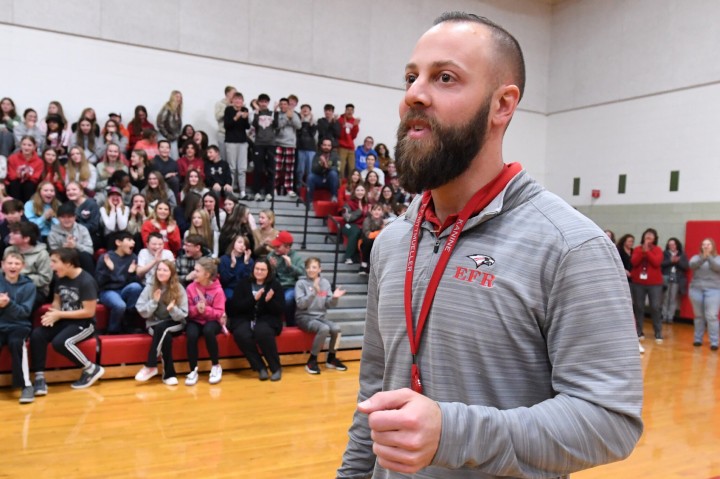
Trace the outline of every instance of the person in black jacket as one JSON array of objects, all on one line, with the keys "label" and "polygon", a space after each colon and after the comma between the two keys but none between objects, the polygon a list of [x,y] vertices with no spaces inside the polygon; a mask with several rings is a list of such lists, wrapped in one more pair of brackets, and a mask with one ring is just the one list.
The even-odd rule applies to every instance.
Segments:
[{"label": "person in black jacket", "polygon": [[[230,167],[232,174],[231,188],[234,187],[240,194],[241,199],[246,199],[246,175],[248,156],[248,142],[247,131],[250,127],[249,116],[249,111],[244,105],[244,96],[237,91],[232,98],[232,104],[225,109],[224,118],[226,160]],[[207,185],[213,185],[208,180]]]},{"label": "person in black jacket", "polygon": [[[218,146],[212,145],[207,148],[207,155],[208,159],[205,163],[205,184],[218,195],[226,196],[232,194],[233,188],[232,166],[220,157]],[[233,150],[232,142],[227,144],[231,151]]]},{"label": "person in black jacket", "polygon": [[[260,380],[277,381],[281,379],[281,365],[275,337],[282,332],[282,314],[285,304],[284,295],[281,285],[275,278],[274,269],[265,258],[256,261],[250,277],[241,281],[233,292],[232,298],[227,301],[226,311],[230,322],[230,329],[237,344],[249,362],[253,370],[257,371]],[[258,346],[265,359],[258,353]],[[268,367],[272,373],[268,377]]]},{"label": "person in black jacket", "polygon": [[100,290],[99,302],[108,308],[109,313],[108,334],[118,334],[123,332],[123,322],[127,323],[126,313],[129,309],[134,308],[143,288],[136,274],[137,264],[137,257],[133,251],[135,243],[132,235],[126,231],[119,231],[114,237],[115,250],[106,253],[98,260],[96,270],[96,279]]}]

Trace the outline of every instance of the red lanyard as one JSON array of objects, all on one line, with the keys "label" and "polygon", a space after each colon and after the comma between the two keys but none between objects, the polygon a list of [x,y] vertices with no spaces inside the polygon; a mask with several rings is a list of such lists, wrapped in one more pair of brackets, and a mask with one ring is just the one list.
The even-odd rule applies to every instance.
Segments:
[{"label": "red lanyard", "polygon": [[413,277],[421,226],[425,218],[425,213],[431,198],[430,192],[425,192],[413,227],[405,278],[404,293],[406,324],[412,357],[411,376],[411,390],[422,394],[423,390],[417,356],[425,324],[439,284],[450,257],[458,241],[459,236],[470,216],[486,207],[521,169],[519,163],[514,163],[504,168],[502,172],[487,185],[474,194],[459,214],[446,241],[437,264],[432,274],[421,308],[417,324],[417,329],[413,336],[412,291]]}]

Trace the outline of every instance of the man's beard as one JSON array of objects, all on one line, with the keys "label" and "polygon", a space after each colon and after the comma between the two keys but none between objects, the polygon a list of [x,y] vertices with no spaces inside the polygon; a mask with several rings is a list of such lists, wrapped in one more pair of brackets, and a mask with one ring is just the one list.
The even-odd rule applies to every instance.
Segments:
[{"label": "man's beard", "polygon": [[[416,193],[437,188],[450,182],[465,172],[484,145],[490,106],[490,98],[487,98],[473,118],[468,122],[459,126],[444,126],[421,111],[411,109],[404,116],[397,130],[397,143],[395,149],[395,158],[399,182],[407,192]],[[407,136],[410,129],[408,123],[413,120],[421,120],[427,123],[431,129],[429,138],[420,140],[413,139]]]}]

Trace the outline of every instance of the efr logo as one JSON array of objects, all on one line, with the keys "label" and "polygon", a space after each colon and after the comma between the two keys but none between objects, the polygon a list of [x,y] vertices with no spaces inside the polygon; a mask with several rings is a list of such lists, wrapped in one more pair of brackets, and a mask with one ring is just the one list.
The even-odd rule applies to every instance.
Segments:
[{"label": "efr logo", "polygon": [[480,271],[459,266],[457,266],[454,278],[462,281],[479,283],[478,284],[483,287],[492,288],[495,277],[493,274]]}]

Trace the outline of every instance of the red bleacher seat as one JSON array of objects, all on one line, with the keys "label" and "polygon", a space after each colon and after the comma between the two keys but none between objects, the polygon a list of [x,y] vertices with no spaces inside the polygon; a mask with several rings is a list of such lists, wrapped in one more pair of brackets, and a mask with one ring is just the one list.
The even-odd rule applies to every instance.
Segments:
[{"label": "red bleacher seat", "polygon": [[144,364],[148,356],[148,352],[152,343],[152,337],[148,334],[127,334],[125,335],[103,335],[99,336],[101,351],[100,360],[100,364],[104,366],[108,366],[124,364]]}]

